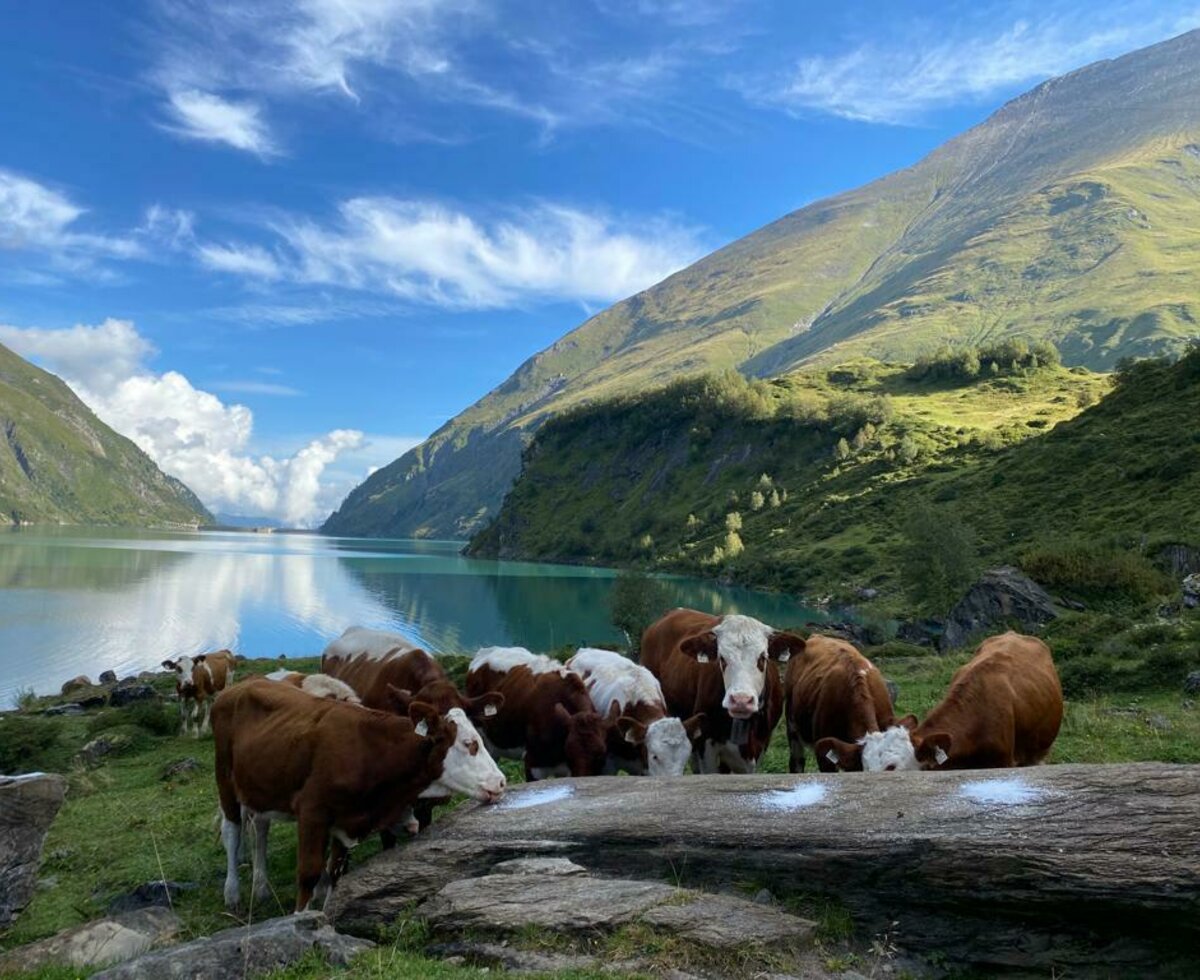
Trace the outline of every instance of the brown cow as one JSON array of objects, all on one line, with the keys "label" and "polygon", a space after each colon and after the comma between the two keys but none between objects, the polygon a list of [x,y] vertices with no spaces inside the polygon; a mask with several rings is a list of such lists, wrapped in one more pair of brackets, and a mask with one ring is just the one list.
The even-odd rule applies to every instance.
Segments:
[{"label": "brown cow", "polygon": [[[346,683],[359,695],[366,706],[405,715],[411,702],[418,701],[434,705],[444,716],[457,707],[478,726],[485,717],[495,713],[503,702],[502,695],[490,693],[477,698],[464,698],[436,659],[399,634],[356,626],[347,628],[340,637],[329,644],[322,655],[321,667],[323,672]],[[413,834],[431,824],[435,806],[448,802],[448,798],[422,798],[414,808],[414,813],[402,823]],[[395,841],[394,831],[383,832],[384,847],[391,847]]]},{"label": "brown cow", "polygon": [[469,668],[466,683],[468,694],[478,696],[493,692],[503,694],[504,700],[497,713],[484,721],[483,730],[494,755],[524,760],[526,780],[531,781],[557,776],[599,776],[605,771],[608,728],[617,718],[607,719],[596,712],[581,677],[558,662],[517,647],[492,647],[479,650]]},{"label": "brown cow", "polygon": [[[209,731],[209,716],[212,705],[211,700],[233,682],[236,659],[234,654],[227,649],[213,653],[180,657],[176,660],[164,660],[161,665],[176,674],[176,689],[180,707],[181,735],[188,733],[190,719],[196,719],[195,738]],[[198,721],[202,714],[203,722]]]},{"label": "brown cow", "polygon": [[1010,632],[984,640],[973,658],[955,673],[945,696],[918,726],[915,715],[902,718],[897,726],[880,734],[866,736],[862,753],[863,769],[952,769],[1003,768],[1041,763],[1052,748],[1064,715],[1061,687],[1049,648],[1040,639]]},{"label": "brown cow", "polygon": [[675,609],[647,628],[641,643],[641,663],[659,679],[670,712],[681,718],[704,714],[703,737],[693,744],[692,762],[695,773],[754,772],[782,713],[782,692],[777,665],[804,651],[804,638],[776,630],[750,617],[738,615],[719,617],[688,609]]},{"label": "brown cow", "polygon": [[334,840],[333,866],[339,865],[345,849],[372,833],[393,825],[423,792],[464,793],[487,803],[498,799],[504,792],[504,777],[484,751],[470,722],[456,709],[448,720],[429,704],[412,703],[408,719],[337,700],[313,698],[290,685],[254,678],[221,693],[212,711],[217,786],[222,813],[222,835],[227,857],[225,905],[235,909],[239,899],[237,864],[243,817],[261,814],[268,819],[256,822],[254,892],[261,899],[268,891],[265,875],[266,830],[272,820],[293,819],[298,823],[296,911],[307,909],[321,880],[331,836]]},{"label": "brown cow", "polygon": [[803,654],[789,661],[784,679],[785,716],[790,749],[789,772],[800,773],[805,769],[805,746],[812,748],[820,771],[832,772],[838,769],[861,769],[862,746],[858,742],[869,734],[894,726],[895,721],[892,704],[884,681],[876,667],[851,644],[832,637],[813,635],[807,639]]}]

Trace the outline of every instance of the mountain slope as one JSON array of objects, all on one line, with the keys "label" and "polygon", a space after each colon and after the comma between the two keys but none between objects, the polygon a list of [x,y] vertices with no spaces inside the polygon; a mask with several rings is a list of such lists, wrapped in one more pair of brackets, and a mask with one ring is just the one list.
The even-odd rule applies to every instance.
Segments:
[{"label": "mountain slope", "polygon": [[192,492],[179,481],[166,475],[134,444],[102,423],[60,379],[30,364],[0,344],[0,518],[0,522],[50,522],[126,525],[211,522],[211,517]]},{"label": "mountain slope", "polygon": [[714,253],[670,278],[594,317],[521,366],[508,380],[436,432],[427,442],[376,473],[350,495],[324,529],[339,533],[455,536],[481,528],[518,472],[520,448],[545,418],[579,403],[647,389],[685,375],[733,366],[750,375],[772,376],[812,361],[835,363],[858,355],[909,360],[947,341],[978,345],[1012,335],[1051,339],[1069,362],[1107,370],[1117,359],[1179,350],[1200,319],[1200,31],[1049,81],[1005,106],[984,122],[908,168],[851,192],[808,206]]}]

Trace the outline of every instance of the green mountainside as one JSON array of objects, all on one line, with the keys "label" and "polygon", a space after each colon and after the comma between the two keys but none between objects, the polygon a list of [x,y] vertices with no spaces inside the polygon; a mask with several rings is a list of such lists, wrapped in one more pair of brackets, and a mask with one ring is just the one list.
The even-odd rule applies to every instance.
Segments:
[{"label": "green mountainside", "polygon": [[520,450],[546,418],[583,403],[647,390],[684,376],[729,368],[764,378],[810,363],[837,363],[862,356],[907,362],[948,342],[980,346],[1012,335],[1053,341],[1068,364],[1109,371],[1119,358],[1179,352],[1200,321],[1200,35],[1199,31],[1045,82],[914,165],[856,190],[812,204],[706,257],[661,283],[602,312],[523,364],[510,378],[410,452],[358,486],[324,526],[329,533],[462,536],[482,527],[519,471]]},{"label": "green mountainside", "polygon": [[179,481],[163,473],[134,443],[110,429],[58,378],[28,363],[0,344],[0,426],[4,436],[0,446],[0,523],[52,522],[121,525],[211,522],[211,517],[193,493]]},{"label": "green mountainside", "polygon": [[570,411],[544,425],[526,453],[524,471],[493,523],[471,541],[471,554],[610,564],[644,563],[652,567],[724,576],[746,583],[846,595],[865,585],[895,593],[908,517],[920,505],[968,527],[983,562],[1019,561],[1032,550],[1096,553],[1151,552],[1166,544],[1200,545],[1200,434],[1200,349],[1172,366],[1161,360],[1142,361],[1111,376],[1027,361],[1014,370],[1009,360],[966,377],[923,365],[908,369],[865,360],[828,370],[809,369],[768,382],[743,380],[734,373],[673,383],[660,391]]}]

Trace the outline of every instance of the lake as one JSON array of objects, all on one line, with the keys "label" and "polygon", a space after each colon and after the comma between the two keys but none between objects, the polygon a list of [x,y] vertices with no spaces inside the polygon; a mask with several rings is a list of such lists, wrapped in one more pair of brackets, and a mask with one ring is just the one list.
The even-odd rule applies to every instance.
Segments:
[{"label": "lake", "polygon": [[[473,653],[481,645],[519,645],[543,652],[568,644],[621,643],[622,637],[609,622],[608,599],[615,571],[534,563],[466,559],[459,554],[462,542],[332,538],[319,535],[144,531],[25,526],[0,532],[0,707],[9,707],[18,691],[56,692],[64,680],[113,668],[119,676],[157,666],[164,658],[227,647],[249,657],[313,656],[346,627],[357,624],[397,631],[433,652]],[[825,617],[790,597],[716,585],[705,580],[665,577],[674,603],[717,613],[744,613],[776,625],[794,625]]]}]

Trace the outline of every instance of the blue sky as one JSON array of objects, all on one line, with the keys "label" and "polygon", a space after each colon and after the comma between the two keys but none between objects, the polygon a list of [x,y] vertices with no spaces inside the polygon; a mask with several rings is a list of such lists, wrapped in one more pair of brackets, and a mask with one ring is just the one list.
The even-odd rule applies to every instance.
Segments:
[{"label": "blue sky", "polygon": [[318,522],[369,469],[386,463],[506,377],[523,360],[600,309],[795,208],[904,166],[1042,79],[1200,26],[1200,4],[1132,2],[759,2],[755,0],[572,0],[560,3],[471,0],[112,0],[0,1],[0,341],[64,376],[101,417],[134,439],[217,510]]}]

